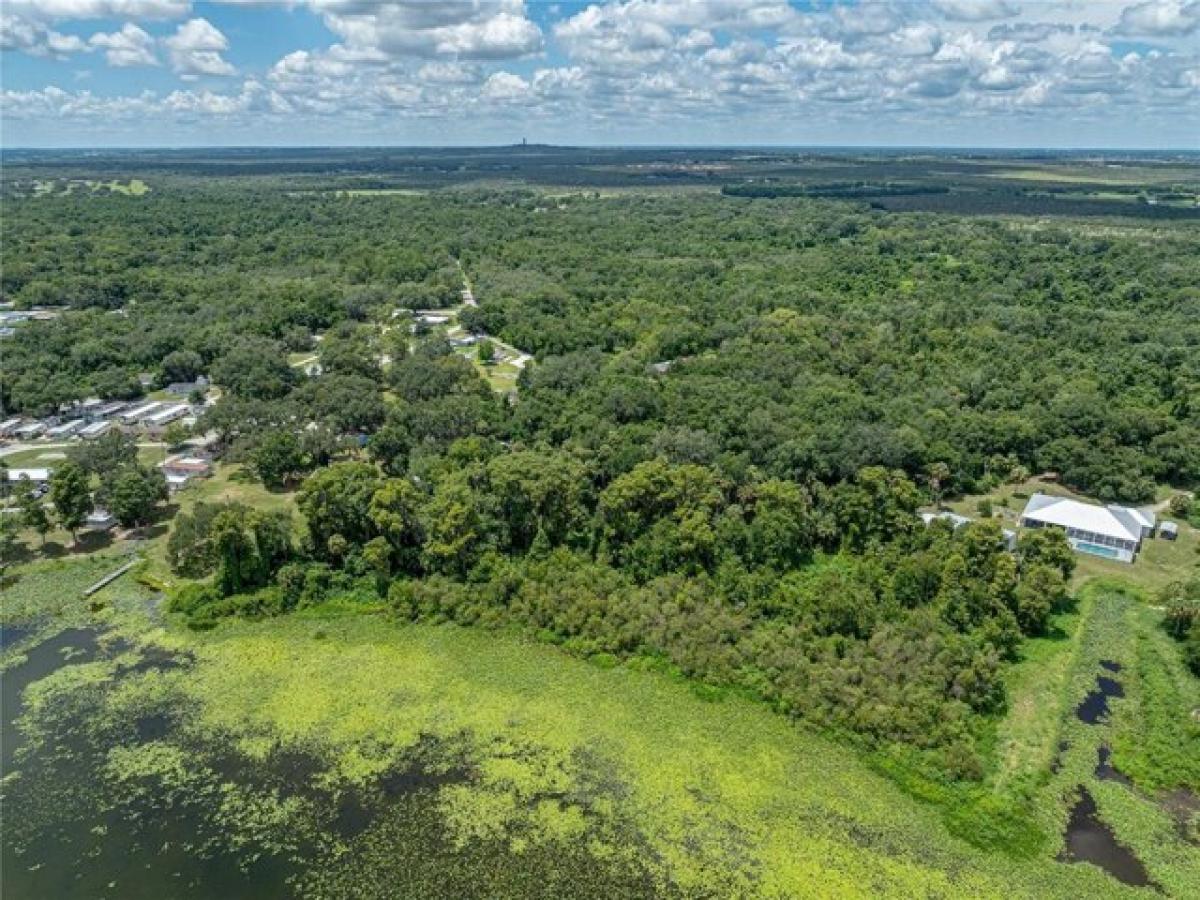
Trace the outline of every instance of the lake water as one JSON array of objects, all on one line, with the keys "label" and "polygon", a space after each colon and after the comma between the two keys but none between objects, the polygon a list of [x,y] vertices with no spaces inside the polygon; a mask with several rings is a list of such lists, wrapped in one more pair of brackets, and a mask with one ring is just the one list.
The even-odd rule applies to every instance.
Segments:
[{"label": "lake water", "polygon": [[[35,647],[3,676],[3,780],[0,795],[5,811],[0,889],[3,900],[93,898],[159,900],[163,898],[392,897],[462,898],[515,896],[541,898],[662,896],[642,869],[603,864],[585,852],[557,847],[514,854],[504,842],[479,841],[461,848],[445,834],[437,792],[446,785],[470,783],[470,767],[422,766],[421,756],[436,757],[439,747],[420,747],[413,762],[352,789],[331,789],[321,780],[328,762],[312,752],[280,746],[261,760],[249,759],[220,739],[199,740],[187,729],[188,710],[156,699],[114,718],[97,714],[128,679],[168,673],[185,674],[192,660],[153,649],[130,655],[130,646],[90,629],[68,629]],[[21,720],[28,686],[75,665],[106,661],[110,666],[124,652],[115,676],[74,687],[29,720]],[[113,754],[163,750],[182,751],[183,767],[114,777]]]}]

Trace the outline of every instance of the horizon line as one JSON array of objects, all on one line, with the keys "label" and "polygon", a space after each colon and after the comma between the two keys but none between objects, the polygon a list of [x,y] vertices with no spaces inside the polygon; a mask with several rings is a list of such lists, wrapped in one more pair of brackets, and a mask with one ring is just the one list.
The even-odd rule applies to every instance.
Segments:
[{"label": "horizon line", "polygon": [[810,150],[814,149],[861,150],[935,150],[1033,152],[1110,152],[1171,153],[1200,156],[1200,147],[1145,146],[944,144],[775,143],[767,142],[725,143],[593,143],[565,144],[541,142],[518,143],[324,144],[157,144],[135,145],[38,145],[0,146],[0,153],[42,151],[100,152],[111,151],[262,150],[455,150],[526,149],[586,150],[603,149],[652,149],[673,150],[694,149],[717,150]]}]

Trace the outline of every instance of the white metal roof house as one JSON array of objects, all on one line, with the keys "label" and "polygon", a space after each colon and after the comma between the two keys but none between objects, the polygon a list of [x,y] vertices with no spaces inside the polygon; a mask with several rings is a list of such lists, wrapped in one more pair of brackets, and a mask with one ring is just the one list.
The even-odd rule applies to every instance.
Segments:
[{"label": "white metal roof house", "polygon": [[47,437],[54,439],[69,437],[77,432],[83,427],[85,423],[83,419],[75,419],[53,427],[46,432]]},{"label": "white metal roof house", "polygon": [[8,481],[14,483],[27,479],[35,485],[45,484],[49,481],[52,471],[50,468],[14,468],[6,470],[6,476]]},{"label": "white metal roof house", "polygon": [[189,474],[175,473],[167,473],[165,477],[169,491],[173,493],[186,487],[193,476]]},{"label": "white metal roof house", "polygon": [[97,421],[109,418],[127,407],[129,405],[122,401],[110,401],[86,411],[85,417],[92,421]]},{"label": "white metal roof house", "polygon": [[131,408],[122,413],[120,417],[123,423],[131,425],[136,423],[146,418],[165,405],[160,401],[153,401]]},{"label": "white metal roof house", "polygon": [[169,405],[147,417],[146,422],[150,427],[154,428],[161,427],[185,417],[190,411],[190,406],[187,404]]},{"label": "white metal roof house", "polygon": [[959,515],[950,511],[941,511],[937,512],[924,512],[920,513],[920,517],[927,526],[935,520],[945,520],[951,523],[952,527],[956,530],[972,521],[969,517]]},{"label": "white metal roof house", "polygon": [[99,437],[109,431],[113,426],[113,422],[101,420],[87,425],[80,430],[78,436],[84,440],[91,440]]},{"label": "white metal roof house", "polygon": [[116,520],[114,516],[106,510],[101,508],[97,508],[87,515],[84,524],[85,529],[93,531],[106,531],[112,528],[116,525]]},{"label": "white metal roof house", "polygon": [[1030,498],[1021,516],[1021,525],[1028,528],[1057,527],[1065,530],[1069,543],[1077,551],[1125,562],[1133,562],[1143,539],[1153,535],[1156,520],[1152,512],[1116,505],[1100,506],[1066,498],[1037,493]]}]

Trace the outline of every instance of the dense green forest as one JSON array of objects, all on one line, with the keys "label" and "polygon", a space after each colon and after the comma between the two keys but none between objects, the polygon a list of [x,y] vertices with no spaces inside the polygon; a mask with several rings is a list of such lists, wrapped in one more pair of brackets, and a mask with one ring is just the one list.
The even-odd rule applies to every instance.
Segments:
[{"label": "dense green forest", "polygon": [[[409,197],[288,196],[227,184],[96,202],[87,196],[39,197],[9,204],[9,249],[2,290],[19,305],[68,304],[71,314],[8,338],[0,397],[9,411],[43,412],[87,394],[136,396],[142,371],[170,380],[207,372],[245,403],[284,400],[324,419],[316,394],[359,394],[352,379],[376,377],[370,359],[332,361],[321,392],[303,386],[286,365],[286,352],[311,349],[314,336],[338,325],[384,321],[394,308],[448,305],[457,301],[460,261],[476,283],[481,305],[463,320],[538,356],[511,416],[473,410],[495,437],[585,447],[606,479],[656,455],[714,466],[736,481],[754,469],[781,478],[837,482],[872,464],[920,475],[935,461],[949,465],[953,488],[1025,469],[1058,471],[1067,482],[1104,498],[1144,501],[1156,481],[1187,485],[1200,478],[1200,297],[1196,227],[1121,224],[1083,229],[1042,223],[888,214],[850,202],[671,195],[594,200],[515,192]],[[443,409],[442,436],[454,436],[452,406],[478,402],[431,388]],[[333,337],[387,347],[377,328],[346,329]],[[339,426],[375,426],[378,409]],[[388,378],[423,381],[402,365]]]},{"label": "dense green forest", "polygon": [[[1176,520],[1196,522],[1200,467],[1200,225],[1183,205],[1159,216],[1131,199],[1054,199],[1078,181],[977,185],[1020,161],[813,160],[806,180],[791,159],[599,153],[568,165],[556,151],[531,148],[527,157],[421,154],[354,161],[285,153],[263,160],[161,154],[20,164],[5,180],[4,309],[50,311],[0,339],[3,414],[48,417],[77,399],[140,399],[175,381],[191,384],[199,434],[216,435],[213,480],[172,495],[152,462],[187,434],[30,443],[18,458],[56,469],[44,498],[26,481],[12,491],[3,548],[41,556],[56,523],[72,538],[94,504],[112,511],[154,597],[121,612],[203,660],[164,679],[210,714],[235,697],[244,721],[219,723],[204,734],[243,733],[238,752],[274,754],[245,709],[268,708],[292,737],[306,729],[332,689],[293,660],[319,657],[324,671],[344,672],[367,658],[383,683],[436,678],[421,655],[340,657],[346,635],[374,646],[376,633],[412,648],[483,630],[562,649],[588,671],[665,675],[703,704],[733,698],[790,733],[835,745],[978,852],[1050,866],[1052,843],[1086,783],[1172,892],[1188,892],[1195,819],[1185,808],[1177,841],[1161,839],[1167,815],[1097,789],[1110,751],[1142,792],[1196,788],[1199,724],[1188,718],[1200,665],[1200,589],[1188,534],[1125,582],[1079,584],[1095,572],[1056,529],[1006,533],[990,504],[1027,498],[1031,483],[1125,504],[1160,500]],[[552,782],[536,802],[589,805],[597,786],[562,791],[567,774],[505,775],[525,758],[497,738],[473,783],[521,796],[527,780]],[[329,771],[360,781],[385,771],[367,758],[387,742],[340,706],[337,743],[355,744]],[[1136,696],[1092,732],[1070,718],[1102,665]],[[37,609],[54,573],[34,562],[13,579],[20,608]],[[254,693],[270,679],[303,683],[299,696],[260,705]],[[944,501],[971,505],[965,527],[918,515]],[[608,778],[580,744],[564,771],[582,780]],[[153,737],[127,765],[175,769]],[[1195,183],[1182,166],[1164,164],[1156,190]],[[471,742],[442,722],[447,758]],[[941,202],[962,215],[883,207]],[[377,709],[411,710],[397,687]],[[90,562],[71,577],[83,585],[105,569]],[[275,648],[261,660],[241,643]]]},{"label": "dense green forest", "polygon": [[[141,196],[52,193],[12,200],[3,293],[17,306],[66,306],[60,318],[20,328],[5,343],[4,408],[38,414],[87,396],[134,398],[152,384],[208,376],[223,394],[200,423],[269,487],[296,486],[303,525],[239,504],[203,505],[176,521],[169,550],[175,572],[200,581],[177,594],[173,606],[199,628],[230,615],[276,614],[345,594],[383,598],[402,617],[518,626],[588,655],[649,656],[711,685],[736,685],[792,715],[874,742],[897,741],[929,749],[937,766],[958,776],[978,775],[982,723],[1004,707],[1003,664],[1065,604],[1073,560],[1060,538],[1029,534],[1011,557],[994,522],[959,530],[920,527],[916,507],[943,494],[982,489],[1052,469],[1070,486],[1109,500],[1146,501],[1161,482],[1190,488],[1200,476],[1200,230],[1120,221],[1100,227],[887,213],[856,200],[732,190],[722,194],[551,195],[528,189],[476,189],[409,196],[277,191],[269,181],[163,182]],[[513,396],[499,397],[449,342],[396,311],[455,305],[467,276],[480,304],[460,311],[462,324],[533,354]],[[289,353],[319,352],[319,374],[289,364]]]}]

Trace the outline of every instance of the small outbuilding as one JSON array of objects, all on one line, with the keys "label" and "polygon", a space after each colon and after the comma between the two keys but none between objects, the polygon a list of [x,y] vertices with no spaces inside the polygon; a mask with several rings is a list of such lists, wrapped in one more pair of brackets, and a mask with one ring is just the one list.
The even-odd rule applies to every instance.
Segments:
[{"label": "small outbuilding", "polygon": [[1166,540],[1173,541],[1177,539],[1179,531],[1177,523],[1170,521],[1163,521],[1159,530],[1161,537]]},{"label": "small outbuilding", "polygon": [[84,524],[85,529],[96,532],[107,531],[116,526],[116,518],[109,512],[103,509],[97,508],[86,517]]},{"label": "small outbuilding", "polygon": [[188,397],[193,393],[198,391],[202,393],[206,391],[209,385],[208,380],[203,376],[199,376],[195,381],[189,382],[175,382],[170,384],[165,388],[166,392],[175,396],[184,397]]}]

